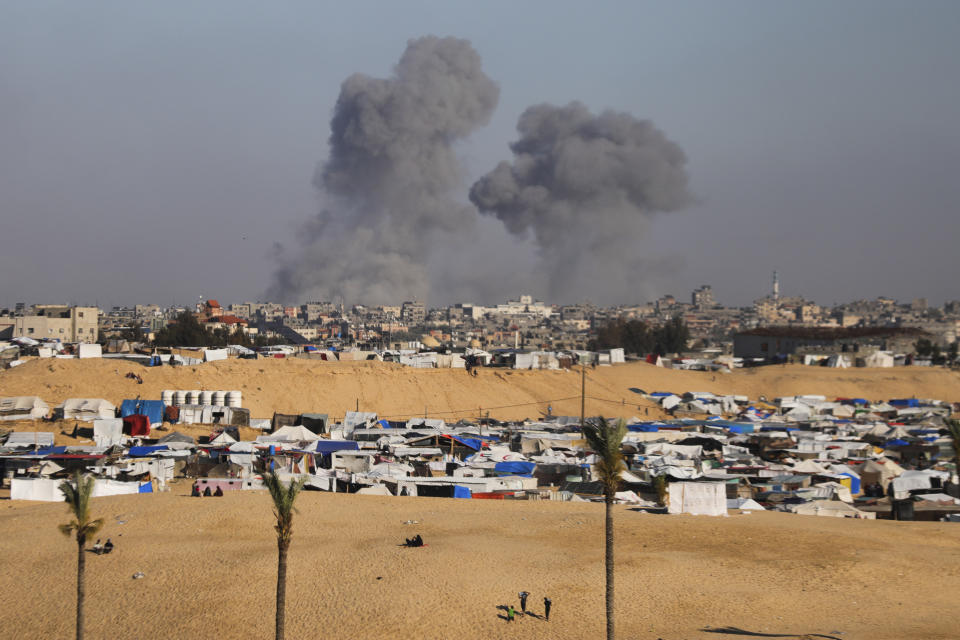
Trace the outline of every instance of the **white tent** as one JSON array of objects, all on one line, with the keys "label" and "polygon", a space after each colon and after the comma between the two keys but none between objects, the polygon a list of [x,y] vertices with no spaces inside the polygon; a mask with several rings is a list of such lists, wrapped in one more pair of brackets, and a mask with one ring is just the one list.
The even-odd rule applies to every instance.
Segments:
[{"label": "white tent", "polygon": [[[65,497],[58,487],[63,480],[58,480],[43,478],[15,478],[11,479],[11,500],[28,500],[54,502],[65,502]],[[94,485],[93,497],[98,497],[139,493],[140,483],[136,482],[125,482],[97,478]]]},{"label": "white tent", "polygon": [[82,359],[87,358],[102,358],[102,346],[99,344],[92,344],[82,343],[78,345],[77,353],[77,357]]},{"label": "white tent", "polygon": [[51,432],[14,432],[9,434],[4,445],[10,448],[19,448],[32,447],[45,448],[52,447],[54,443],[54,434]]},{"label": "white tent", "polygon": [[846,357],[839,354],[835,354],[830,356],[827,360],[827,367],[836,368],[849,368],[850,364]]},{"label": "white tent", "polygon": [[669,485],[669,493],[668,514],[681,514],[725,516],[727,512],[727,504],[725,483],[720,482],[674,482]]},{"label": "white tent", "polygon": [[105,419],[114,418],[116,414],[116,407],[111,403],[104,399],[88,398],[72,398],[66,400],[57,408],[56,412],[59,417],[64,420],[70,420],[93,421],[97,419]]},{"label": "white tent", "polygon": [[262,436],[258,437],[258,441],[265,441],[294,442],[319,440],[319,436],[303,426],[292,426],[288,425],[278,429],[268,436]]},{"label": "white tent", "polygon": [[224,431],[217,435],[216,437],[209,441],[209,444],[219,446],[227,445],[231,445],[236,443],[238,441]]},{"label": "white tent", "polygon": [[228,356],[228,349],[205,349],[203,352],[203,358],[204,362],[216,361],[219,360],[226,360]]},{"label": "white tent", "polygon": [[894,356],[889,351],[876,351],[865,359],[865,367],[889,368],[894,366],[895,360]]},{"label": "white tent", "polygon": [[95,419],[93,426],[93,435],[97,446],[102,447],[109,447],[121,443],[123,435],[123,419],[109,418],[107,419]]},{"label": "white tent", "polygon": [[838,500],[814,500],[814,501],[798,505],[793,508],[793,512],[802,515],[807,515],[869,519],[876,519],[876,513],[860,511],[851,505]]},{"label": "white tent", "polygon": [[732,499],[727,499],[727,509],[738,509],[742,511],[765,511],[764,507],[752,499],[746,498],[736,498]]},{"label": "white tent", "polygon": [[37,396],[21,396],[19,397],[10,397],[0,398],[0,420],[31,420],[45,417],[49,412],[49,406]]}]

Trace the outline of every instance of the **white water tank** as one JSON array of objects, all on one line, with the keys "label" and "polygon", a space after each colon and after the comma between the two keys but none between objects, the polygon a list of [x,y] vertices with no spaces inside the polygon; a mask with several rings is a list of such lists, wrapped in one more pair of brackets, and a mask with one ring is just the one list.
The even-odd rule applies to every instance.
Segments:
[{"label": "white water tank", "polygon": [[177,390],[173,392],[174,400],[174,404],[179,405],[187,404],[187,392],[183,390]]},{"label": "white water tank", "polygon": [[242,408],[242,392],[237,390],[226,392],[226,402],[227,406],[234,408]]},{"label": "white water tank", "polygon": [[174,398],[174,390],[161,390],[161,401],[166,405],[172,405]]},{"label": "white water tank", "polygon": [[200,390],[188,390],[187,393],[187,404],[201,404],[200,399]]},{"label": "white water tank", "polygon": [[214,391],[212,394],[212,400],[211,404],[215,406],[226,406],[226,392],[221,390],[222,391]]}]

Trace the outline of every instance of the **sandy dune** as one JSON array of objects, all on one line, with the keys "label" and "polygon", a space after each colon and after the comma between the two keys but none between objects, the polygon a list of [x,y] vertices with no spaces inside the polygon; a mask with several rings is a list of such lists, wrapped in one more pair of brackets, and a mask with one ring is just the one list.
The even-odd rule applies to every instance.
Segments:
[{"label": "sandy dune", "polygon": [[[130,397],[159,398],[162,389],[205,389],[242,390],[244,406],[250,408],[254,417],[269,417],[274,412],[326,412],[337,418],[356,408],[399,419],[425,414],[450,419],[475,417],[481,413],[504,419],[534,418],[543,415],[551,404],[554,414],[580,415],[580,375],[575,372],[484,369],[476,379],[459,370],[424,370],[377,362],[335,363],[297,359],[281,360],[232,360],[179,368],[165,367],[149,368],[130,362],[107,360],[33,360],[17,368],[0,372],[0,396],[38,395],[53,406],[68,397],[103,397],[115,403]],[[853,369],[843,370],[806,367],[799,365],[740,370],[727,374],[667,370],[640,362],[588,370],[586,413],[590,415],[660,417],[659,409],[642,400],[632,389],[683,391],[693,390],[745,394],[753,398],[806,393],[886,399],[894,397],[925,397],[960,401],[960,374],[939,368]],[[145,382],[141,385],[124,377],[130,370],[139,373]]]},{"label": "sandy dune", "polygon": [[[414,498],[385,498],[311,492],[301,495],[290,559],[287,630],[290,638],[598,638],[603,633],[602,505]],[[819,634],[845,639],[956,638],[953,609],[960,586],[960,526],[944,524],[846,520],[766,513],[721,518],[647,515],[616,507],[619,638],[746,638],[703,631],[731,626],[758,633]],[[264,492],[241,492],[221,498],[196,499],[174,493],[96,499],[93,511],[109,521],[103,533],[117,544],[114,555],[88,558],[88,638],[271,637],[277,556],[269,500]],[[72,636],[76,545],[55,529],[67,517],[65,505],[3,502],[0,507],[0,554],[4,559],[0,588],[8,596],[0,612],[0,627],[9,639]],[[544,593],[555,602],[550,623],[529,616],[508,627],[496,606],[513,602],[521,588],[530,591],[533,612],[541,613]],[[420,532],[429,546],[418,550],[399,547],[403,538]]]}]

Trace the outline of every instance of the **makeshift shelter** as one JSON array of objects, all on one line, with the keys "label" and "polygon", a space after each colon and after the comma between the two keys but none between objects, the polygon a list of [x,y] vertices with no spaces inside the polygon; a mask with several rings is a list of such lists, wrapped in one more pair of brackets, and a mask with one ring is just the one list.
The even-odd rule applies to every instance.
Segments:
[{"label": "makeshift shelter", "polygon": [[8,397],[0,398],[0,420],[30,420],[39,419],[47,416],[49,412],[49,406],[37,396],[22,396],[18,397]]},{"label": "makeshift shelter", "polygon": [[305,413],[300,416],[300,424],[316,434],[323,434],[328,432],[327,426],[329,422],[329,418],[328,414],[314,413]]},{"label": "makeshift shelter", "polygon": [[93,421],[97,419],[115,418],[116,407],[111,403],[104,399],[72,398],[66,400],[56,409],[55,413],[60,419],[67,420]]},{"label": "makeshift shelter", "polygon": [[903,468],[891,460],[885,458],[881,458],[877,460],[869,460],[856,470],[860,474],[861,486],[868,486],[877,483],[882,487],[886,488],[889,482],[894,478],[903,473]]},{"label": "makeshift shelter", "polygon": [[155,400],[131,399],[124,399],[121,404],[121,417],[126,417],[132,415],[144,415],[148,418],[152,426],[163,424],[165,409],[166,406],[163,401]]},{"label": "makeshift shelter", "polygon": [[149,437],[151,426],[148,418],[143,415],[136,414],[122,418],[123,422],[123,431],[133,437]]},{"label": "makeshift shelter", "polygon": [[884,351],[877,351],[864,359],[865,367],[889,368],[894,366],[895,362],[895,358],[890,352]]},{"label": "makeshift shelter", "polygon": [[94,420],[93,427],[93,433],[95,442],[98,447],[109,447],[121,443],[123,435],[123,419],[110,418],[108,419],[100,419]]},{"label": "makeshift shelter", "polygon": [[268,436],[260,436],[258,440],[262,439],[264,441],[299,442],[304,441],[314,441],[320,439],[317,435],[303,426],[285,426],[275,431]]},{"label": "makeshift shelter", "polygon": [[684,482],[669,483],[669,489],[668,514],[680,514],[724,516],[727,514],[727,503],[725,482]]},{"label": "makeshift shelter", "polygon": [[54,434],[51,432],[12,432],[6,438],[5,446],[9,448],[26,448],[30,447],[37,448],[48,448],[53,446],[54,442]]}]

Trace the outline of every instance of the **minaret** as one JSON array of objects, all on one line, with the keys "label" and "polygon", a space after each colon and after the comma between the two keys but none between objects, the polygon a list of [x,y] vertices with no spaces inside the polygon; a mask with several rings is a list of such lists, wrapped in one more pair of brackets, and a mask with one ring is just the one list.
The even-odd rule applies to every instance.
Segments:
[{"label": "minaret", "polygon": [[772,288],[773,286],[772,293],[774,302],[777,303],[779,302],[779,283],[778,272],[774,269],[773,275]]}]

